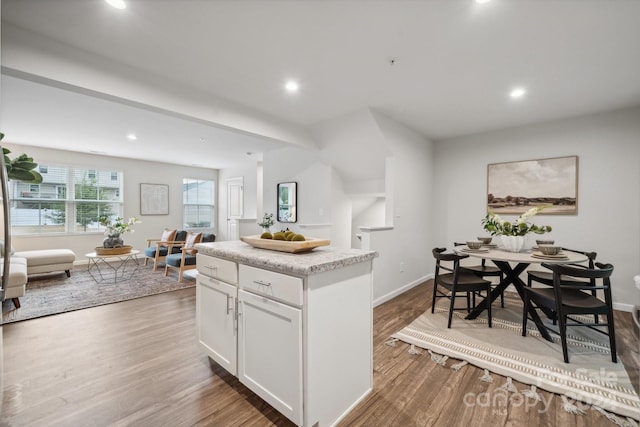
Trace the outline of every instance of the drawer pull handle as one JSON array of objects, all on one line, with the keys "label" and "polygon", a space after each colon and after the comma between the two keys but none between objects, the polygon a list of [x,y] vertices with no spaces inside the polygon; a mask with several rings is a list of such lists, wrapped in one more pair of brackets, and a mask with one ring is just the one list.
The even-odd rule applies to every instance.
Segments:
[{"label": "drawer pull handle", "polygon": [[[232,310],[233,312],[233,301],[234,297],[231,295],[227,295],[227,315],[229,315]],[[231,300],[232,303],[230,308],[229,301]]]},{"label": "drawer pull handle", "polygon": [[252,282],[258,285],[265,286],[271,286],[271,283],[267,282],[264,282],[259,280],[255,280]]}]

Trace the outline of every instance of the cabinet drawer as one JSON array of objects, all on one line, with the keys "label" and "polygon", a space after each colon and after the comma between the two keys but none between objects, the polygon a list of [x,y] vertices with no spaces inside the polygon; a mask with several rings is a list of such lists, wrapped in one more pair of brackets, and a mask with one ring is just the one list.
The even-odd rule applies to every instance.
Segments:
[{"label": "cabinet drawer", "polygon": [[199,273],[211,277],[219,279],[228,283],[234,284],[238,284],[238,277],[237,266],[235,262],[230,261],[198,253],[196,255],[196,266]]},{"label": "cabinet drawer", "polygon": [[251,292],[270,297],[280,301],[298,306],[302,306],[303,302],[303,282],[301,278],[252,267],[240,264],[239,269],[240,287]]}]

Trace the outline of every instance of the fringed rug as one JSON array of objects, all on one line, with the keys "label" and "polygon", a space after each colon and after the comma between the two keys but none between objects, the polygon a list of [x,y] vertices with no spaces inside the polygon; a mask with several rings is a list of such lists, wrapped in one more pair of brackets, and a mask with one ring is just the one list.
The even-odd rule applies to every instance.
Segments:
[{"label": "fringed rug", "polygon": [[[393,345],[398,340],[408,343],[410,352],[418,352],[415,346],[428,350],[435,362],[446,366],[448,357],[464,361],[463,362],[449,361],[450,367],[457,370],[468,362],[486,371],[481,380],[492,382],[492,373],[506,377],[504,385],[508,389],[514,389],[512,379],[531,386],[524,394],[540,398],[535,389],[541,389],[561,395],[565,410],[578,413],[589,407],[604,413],[608,411],[629,418],[625,420],[618,420],[620,425],[637,425],[632,420],[640,420],[640,400],[621,362],[613,363],[610,356],[607,336],[584,328],[568,328],[569,338],[568,343],[570,363],[564,364],[559,335],[551,334],[555,341],[551,343],[542,338],[532,321],[528,321],[528,333],[526,337],[521,336],[522,312],[522,300],[505,298],[505,308],[501,308],[497,299],[493,307],[493,327],[488,329],[486,313],[474,320],[465,320],[466,311],[455,311],[451,329],[447,329],[448,301],[440,300],[433,315],[430,310],[417,318],[411,324],[392,336],[388,344]],[[615,422],[615,415],[609,414],[611,420]]]},{"label": "fringed rug", "polygon": [[41,275],[30,278],[26,286],[26,294],[20,298],[21,308],[17,309],[10,300],[4,301],[2,305],[2,324],[14,322],[128,300],[195,286],[195,281],[192,274],[196,270],[186,272],[182,283],[178,282],[176,271],[168,276],[164,276],[164,268],[154,272],[152,266],[141,266],[131,278],[114,283],[112,279],[98,283],[87,273],[86,266],[81,266],[71,271],[71,277],[67,278],[65,273],[50,275]]}]

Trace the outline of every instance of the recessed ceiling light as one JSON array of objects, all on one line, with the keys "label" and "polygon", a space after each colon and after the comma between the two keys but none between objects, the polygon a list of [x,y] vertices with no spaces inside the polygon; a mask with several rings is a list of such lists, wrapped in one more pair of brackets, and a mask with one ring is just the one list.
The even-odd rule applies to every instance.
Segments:
[{"label": "recessed ceiling light", "polygon": [[137,140],[137,136],[133,133],[131,133],[127,135],[127,137],[128,139],[133,141]]},{"label": "recessed ceiling light", "polygon": [[118,9],[125,9],[126,7],[126,3],[123,1],[125,0],[106,0],[107,3],[111,6]]},{"label": "recessed ceiling light", "polygon": [[526,89],[525,89],[521,87],[517,87],[517,88],[512,89],[509,95],[510,95],[510,97],[515,99],[520,98],[522,98],[527,93]]},{"label": "recessed ceiling light", "polygon": [[478,4],[484,4],[489,2],[492,0],[476,0],[474,1]]},{"label": "recessed ceiling light", "polygon": [[291,93],[296,92],[299,90],[299,86],[297,82],[293,81],[288,81],[285,86],[286,90]]}]

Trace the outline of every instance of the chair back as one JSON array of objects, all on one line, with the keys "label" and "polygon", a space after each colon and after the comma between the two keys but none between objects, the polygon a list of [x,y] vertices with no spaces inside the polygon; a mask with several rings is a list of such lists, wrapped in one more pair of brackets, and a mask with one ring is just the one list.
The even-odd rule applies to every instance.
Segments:
[{"label": "chair back", "polygon": [[[466,246],[466,241],[465,243],[461,242],[454,242],[454,246]],[[483,258],[481,260],[481,266],[484,267],[486,266],[486,260],[487,259]]]},{"label": "chair back", "polygon": [[193,249],[194,245],[200,243],[200,242],[202,238],[202,233],[200,232],[197,233],[193,232],[188,232],[185,241],[184,248],[184,252],[194,255],[197,251],[198,250]]},{"label": "chair back", "polygon": [[[460,261],[461,259],[468,258],[468,255],[462,255],[454,253],[446,253],[446,248],[435,248],[431,251],[433,255],[436,260],[436,267],[435,274],[436,280],[440,273],[440,269],[446,270],[447,272],[452,273],[456,276],[458,272]],[[453,265],[449,264],[445,264],[442,262],[453,262]]]},{"label": "chair back", "polygon": [[[613,265],[596,262],[593,269],[567,264],[556,264],[542,263],[543,266],[553,271],[554,283],[554,287],[556,291],[556,298],[561,300],[561,289],[585,290],[590,291],[595,296],[595,290],[601,289],[604,290],[606,300],[609,304],[611,300],[611,285],[610,278],[614,269]],[[581,279],[587,279],[590,281],[565,281],[561,279],[563,275]],[[597,284],[595,280],[601,280],[603,284]]]},{"label": "chair back", "polygon": [[576,250],[562,247],[563,250],[581,254],[585,256],[587,256],[589,269],[594,269],[595,267],[595,260],[597,256],[597,252],[591,252]]},{"label": "chair back", "polygon": [[166,229],[165,229],[162,234],[161,238],[160,239],[159,245],[165,247],[170,246],[170,243],[165,243],[168,242],[173,242],[175,239],[176,234],[177,230],[173,229],[174,230]]}]

